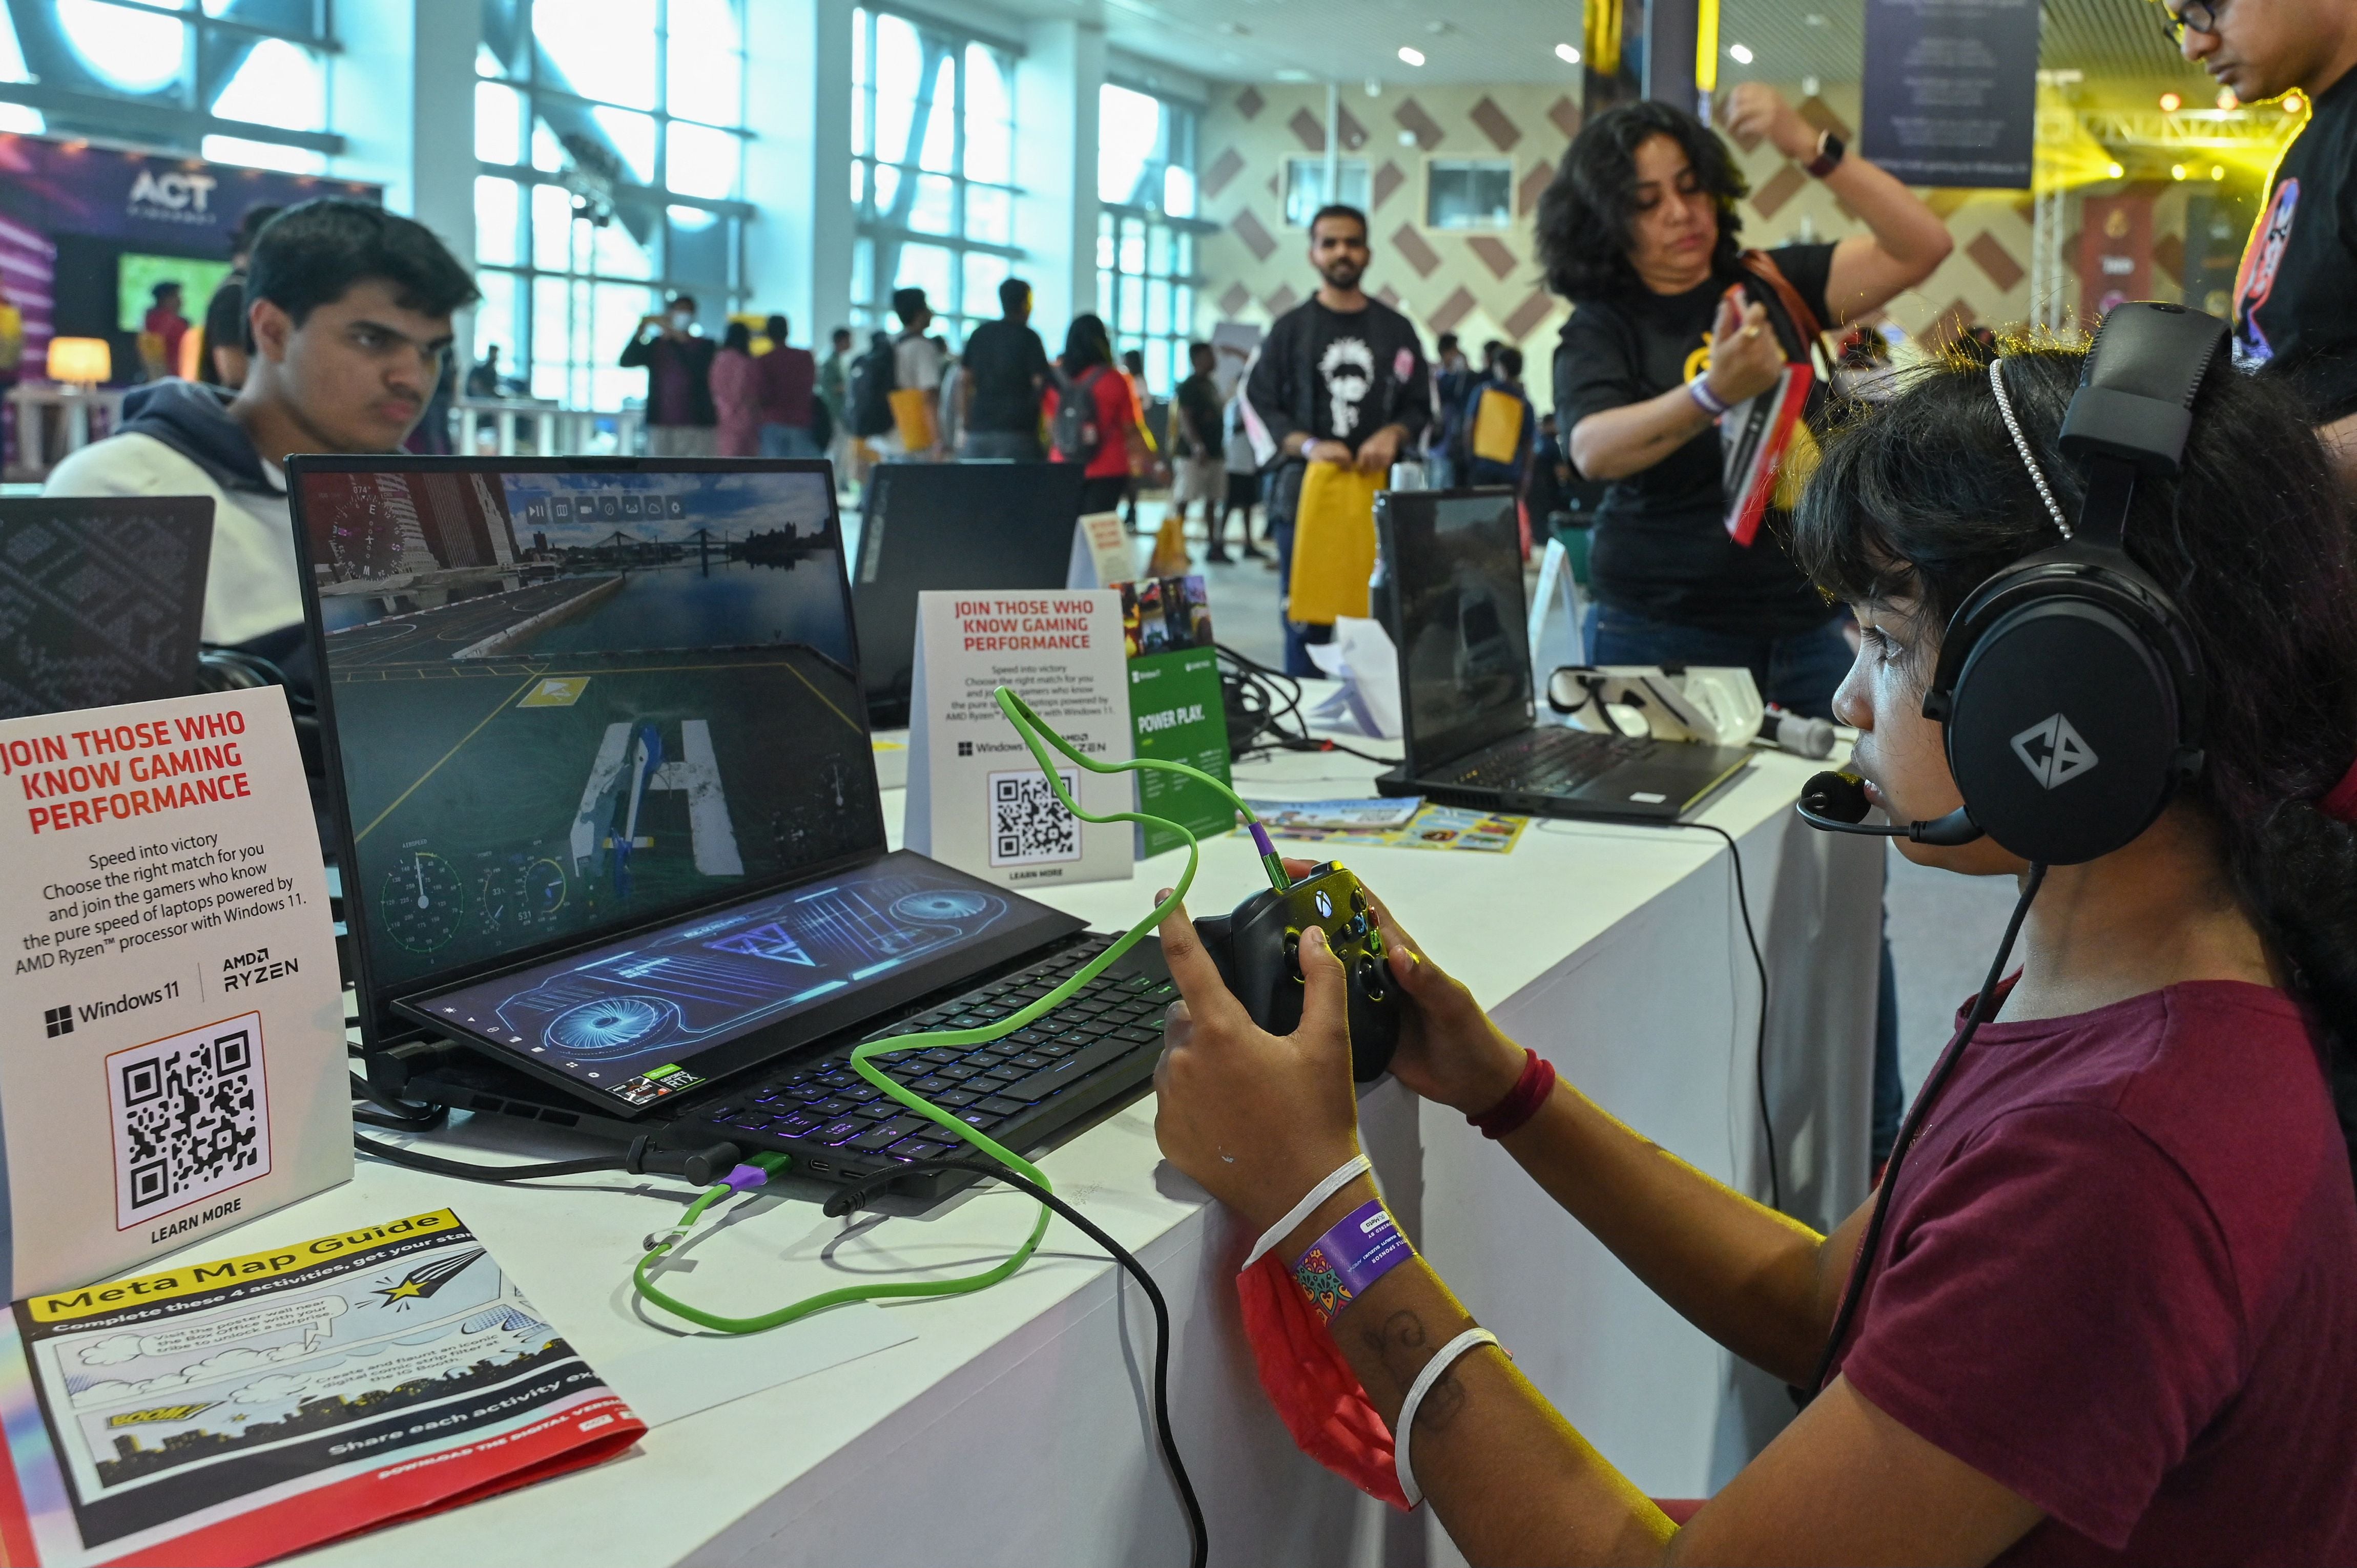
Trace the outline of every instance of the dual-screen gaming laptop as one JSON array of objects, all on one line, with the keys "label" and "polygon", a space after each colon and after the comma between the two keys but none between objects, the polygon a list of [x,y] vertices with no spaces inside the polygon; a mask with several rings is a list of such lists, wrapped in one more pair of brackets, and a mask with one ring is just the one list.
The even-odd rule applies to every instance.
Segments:
[{"label": "dual-screen gaming laptop", "polygon": [[[719,1141],[791,1155],[798,1172],[842,1180],[942,1151],[948,1141],[848,1070],[848,1050],[866,1037],[1006,1016],[1103,949],[1078,919],[917,854],[888,850],[863,697],[866,690],[831,473],[823,461],[413,458],[296,457],[288,465],[318,666],[361,1022],[371,1083],[387,1095],[699,1147]],[[1038,1145],[1149,1077],[1171,986],[1149,943],[1038,1025],[989,1047],[893,1060],[888,1071],[1010,1146]]]},{"label": "dual-screen gaming laptop", "polygon": [[1405,759],[1377,780],[1380,790],[1479,809],[1560,817],[1684,822],[1741,773],[1749,759],[1744,749],[1606,735],[1536,724],[1518,517],[1512,490],[1393,491],[1378,496],[1376,516],[1383,565],[1375,609],[1397,648]]}]

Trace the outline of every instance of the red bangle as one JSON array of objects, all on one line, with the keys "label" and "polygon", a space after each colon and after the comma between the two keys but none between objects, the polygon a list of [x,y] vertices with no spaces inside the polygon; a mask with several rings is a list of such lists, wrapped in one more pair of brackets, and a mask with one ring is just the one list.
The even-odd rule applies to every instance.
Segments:
[{"label": "red bangle", "polygon": [[1497,1140],[1514,1133],[1526,1123],[1546,1101],[1556,1081],[1556,1073],[1551,1063],[1526,1047],[1524,1067],[1512,1089],[1486,1112],[1467,1118],[1469,1124],[1479,1129],[1487,1139]]}]

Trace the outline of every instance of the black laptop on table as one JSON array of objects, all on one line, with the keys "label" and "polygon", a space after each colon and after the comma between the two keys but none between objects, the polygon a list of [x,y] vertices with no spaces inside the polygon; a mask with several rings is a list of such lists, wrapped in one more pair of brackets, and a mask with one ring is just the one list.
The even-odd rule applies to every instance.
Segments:
[{"label": "black laptop on table", "polygon": [[[791,1154],[797,1172],[841,1181],[941,1152],[948,1141],[848,1070],[851,1047],[874,1036],[1006,1016],[1107,946],[1071,917],[886,843],[831,471],[823,461],[413,458],[294,457],[288,466],[339,827],[354,981],[371,1083],[386,1095],[698,1148],[717,1141]],[[1159,1013],[1172,993],[1157,948],[1146,943],[1036,1027],[979,1050],[930,1050],[888,1069],[1011,1147],[1038,1145],[1145,1084],[1159,1049]]]},{"label": "black laptop on table", "polygon": [[870,722],[880,730],[909,725],[919,592],[926,590],[1060,590],[1066,585],[1084,474],[1077,464],[978,462],[974,463],[888,463],[872,470],[863,502],[863,517],[853,575],[854,615],[862,649],[864,681]]},{"label": "black laptop on table", "polygon": [[1745,749],[1593,733],[1536,724],[1519,525],[1512,491],[1498,489],[1447,491],[1391,491],[1377,497],[1376,515],[1383,567],[1375,596],[1378,613],[1398,651],[1405,757],[1377,781],[1385,795],[1421,795],[1449,805],[1555,817],[1684,822],[1749,765]]},{"label": "black laptop on table", "polygon": [[205,498],[51,498],[0,499],[0,719],[188,695],[198,690],[200,637],[212,527],[212,502]]}]

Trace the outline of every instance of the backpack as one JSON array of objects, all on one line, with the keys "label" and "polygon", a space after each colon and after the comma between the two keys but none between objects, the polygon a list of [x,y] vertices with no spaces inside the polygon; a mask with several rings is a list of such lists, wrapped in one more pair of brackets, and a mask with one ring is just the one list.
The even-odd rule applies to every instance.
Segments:
[{"label": "backpack", "polygon": [[877,436],[896,429],[889,396],[896,388],[895,344],[881,332],[875,334],[870,349],[856,361],[853,369],[848,419],[852,435],[863,438]]},{"label": "backpack", "polygon": [[1093,461],[1102,450],[1103,435],[1098,421],[1093,386],[1107,368],[1101,366],[1092,368],[1076,380],[1058,375],[1059,403],[1051,425],[1051,448],[1066,462],[1086,465]]}]

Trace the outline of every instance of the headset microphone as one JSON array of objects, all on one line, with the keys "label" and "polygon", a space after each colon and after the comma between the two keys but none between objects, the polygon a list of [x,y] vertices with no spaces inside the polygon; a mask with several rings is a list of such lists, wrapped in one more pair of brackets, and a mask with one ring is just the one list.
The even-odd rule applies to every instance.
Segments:
[{"label": "headset microphone", "polygon": [[1812,827],[1824,831],[1873,836],[1899,837],[1932,845],[1953,846],[1971,843],[1984,836],[1984,831],[1962,807],[1939,819],[1901,824],[1867,824],[1863,821],[1872,808],[1861,779],[1854,774],[1828,770],[1813,776],[1803,789],[1797,811]]}]

